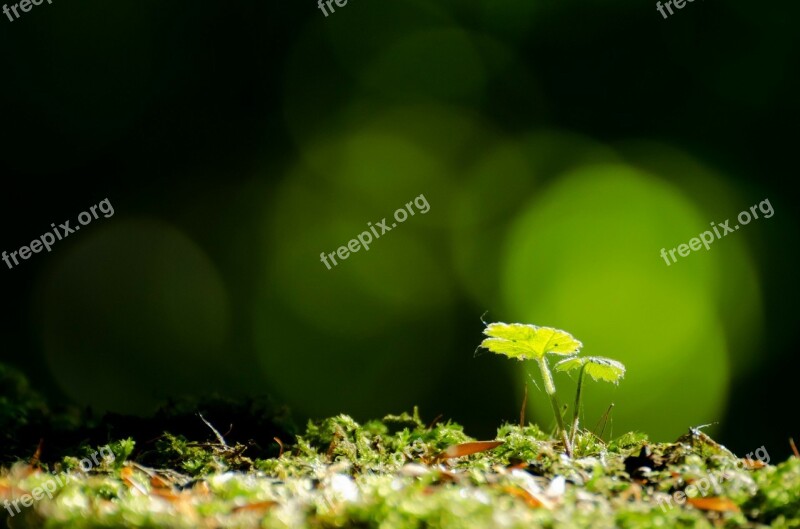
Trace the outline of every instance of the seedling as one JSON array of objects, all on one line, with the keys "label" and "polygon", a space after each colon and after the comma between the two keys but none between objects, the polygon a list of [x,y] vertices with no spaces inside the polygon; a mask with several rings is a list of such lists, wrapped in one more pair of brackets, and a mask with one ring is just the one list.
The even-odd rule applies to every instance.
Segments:
[{"label": "seedling", "polygon": [[574,441],[578,427],[583,382],[586,374],[590,375],[595,381],[602,380],[616,384],[624,377],[626,368],[622,363],[608,358],[598,357],[573,357],[562,360],[554,366],[557,371],[568,372],[576,369],[580,369],[576,393],[576,398],[574,408],[574,415],[570,439],[572,443]]},{"label": "seedling", "polygon": [[496,322],[486,326],[484,333],[488,338],[484,339],[480,346],[492,352],[522,361],[527,360],[534,360],[538,363],[544,383],[545,390],[550,400],[558,427],[559,432],[565,445],[565,451],[571,458],[571,445],[564,423],[557,398],[555,385],[545,356],[549,354],[568,355],[578,354],[583,344],[565,331],[552,328],[519,323],[511,324]]}]

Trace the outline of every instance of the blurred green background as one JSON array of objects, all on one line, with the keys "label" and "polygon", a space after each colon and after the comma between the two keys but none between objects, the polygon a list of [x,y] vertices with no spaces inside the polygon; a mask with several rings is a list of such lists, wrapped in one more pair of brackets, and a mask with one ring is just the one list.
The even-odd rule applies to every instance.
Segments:
[{"label": "blurred green background", "polygon": [[[584,353],[619,358],[629,369],[620,387],[589,386],[584,424],[594,425],[614,402],[608,433],[643,430],[658,440],[673,440],[691,426],[717,422],[709,431],[743,454],[764,444],[773,456],[788,453],[787,437],[800,435],[790,404],[795,394],[797,291],[796,167],[800,46],[795,26],[800,4],[697,1],[664,21],[651,2],[353,0],[326,18],[313,2],[130,1],[66,3],[55,0],[12,22],[0,20],[2,122],[0,142],[2,249],[10,252],[107,197],[117,212],[11,270],[0,271],[3,296],[2,361],[23,370],[52,399],[105,410],[145,414],[166,397],[215,391],[234,396],[270,392],[302,418],[346,412],[361,420],[420,406],[428,420],[441,413],[465,425],[471,435],[490,437],[499,422],[519,414],[526,365],[475,352],[485,321],[526,322],[566,329],[585,343]],[[659,255],[768,198],[775,212],[668,267]],[[415,216],[329,271],[321,258],[421,194],[431,210]],[[553,421],[543,394],[531,388],[529,415],[548,429]],[[563,401],[571,401],[575,382],[562,374],[556,380]]]}]

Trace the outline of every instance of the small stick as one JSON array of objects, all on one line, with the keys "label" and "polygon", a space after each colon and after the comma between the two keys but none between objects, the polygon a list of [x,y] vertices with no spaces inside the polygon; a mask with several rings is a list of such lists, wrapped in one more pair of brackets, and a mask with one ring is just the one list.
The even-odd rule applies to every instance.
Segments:
[{"label": "small stick", "polygon": [[598,437],[602,439],[603,434],[608,421],[609,416],[611,411],[615,404],[612,402],[604,414],[600,419],[594,429],[595,432],[600,425],[602,421],[603,426]]},{"label": "small stick", "polygon": [[228,447],[228,446],[221,434],[205,419],[201,413],[198,413],[198,415],[201,419],[213,432],[222,446]]},{"label": "small stick", "polygon": [[427,431],[433,429],[438,422],[442,419],[443,415],[444,414],[440,414],[435,417],[427,427]]},{"label": "small stick", "polygon": [[152,478],[153,477],[157,475],[155,469],[150,468],[135,462],[133,462],[130,464],[134,467],[135,467]]},{"label": "small stick", "polygon": [[798,452],[798,449],[793,439],[790,436],[789,441],[790,445],[795,457],[799,459],[800,459],[800,452]]},{"label": "small stick", "polygon": [[31,459],[30,464],[32,466],[38,466],[40,462],[40,459],[43,447],[44,439],[42,438],[39,442],[36,450]]},{"label": "small stick", "polygon": [[524,395],[522,403],[520,414],[520,424],[519,422],[520,429],[524,428],[525,424],[526,412],[527,401],[528,395],[528,387],[526,381],[524,388]]},{"label": "small stick", "polygon": [[279,446],[280,449],[279,454],[279,459],[281,457],[284,451],[284,446],[281,440],[276,436],[274,439]]}]

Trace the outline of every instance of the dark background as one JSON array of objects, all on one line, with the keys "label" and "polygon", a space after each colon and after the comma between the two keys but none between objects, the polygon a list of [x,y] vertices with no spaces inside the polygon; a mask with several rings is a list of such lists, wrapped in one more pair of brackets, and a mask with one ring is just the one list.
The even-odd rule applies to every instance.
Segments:
[{"label": "dark background", "polygon": [[[11,22],[0,17],[0,93],[1,249],[10,252],[107,197],[116,211],[10,271],[2,266],[2,362],[20,369],[52,400],[146,415],[163,398],[185,394],[273,394],[302,417],[348,412],[361,420],[420,405],[424,417],[451,416],[475,436],[491,436],[499,422],[517,416],[523,387],[518,363],[474,353],[485,320],[521,321],[564,328],[585,342],[587,353],[612,356],[628,363],[629,374],[618,390],[592,387],[585,422],[592,425],[613,399],[616,433],[638,428],[666,441],[703,422],[721,422],[711,433],[742,455],[764,445],[774,458],[788,454],[788,437],[800,435],[795,417],[797,252],[796,187],[798,60],[797,3],[694,1],[665,21],[649,1],[596,2],[511,0],[350,2],[326,18],[312,2],[52,1]],[[776,213],[667,268],[657,255],[768,197]],[[329,272],[318,259],[422,193],[432,207]],[[660,274],[681,272],[688,293],[715,283],[707,295],[642,291],[641,284],[663,284]],[[541,285],[574,284],[576,276],[597,287],[564,301]],[[606,240],[588,259],[562,267],[571,249]],[[650,252],[655,268],[637,268],[639,249],[625,243],[628,234]],[[666,345],[652,329],[688,329],[677,344]],[[551,427],[545,400],[532,401],[531,416]],[[561,377],[562,399],[569,402],[574,384]],[[666,298],[672,305],[661,314],[647,304]],[[639,170],[630,187],[615,175]],[[535,257],[519,253],[529,238]],[[678,348],[698,360],[676,360]],[[576,207],[561,207],[573,192]],[[636,283],[632,269],[651,282]],[[529,268],[530,284],[517,280]]]}]

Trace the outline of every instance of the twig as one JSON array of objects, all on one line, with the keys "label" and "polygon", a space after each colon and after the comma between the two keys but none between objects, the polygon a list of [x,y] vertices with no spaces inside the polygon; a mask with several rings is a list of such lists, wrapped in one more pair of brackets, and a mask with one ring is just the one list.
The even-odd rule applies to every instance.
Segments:
[{"label": "twig", "polygon": [[604,414],[600,419],[595,427],[593,431],[596,431],[602,421],[603,426],[598,437],[602,439],[603,434],[607,424],[610,413],[613,408],[615,404],[612,402]]},{"label": "twig", "polygon": [[795,457],[799,459],[800,459],[800,452],[798,452],[798,449],[793,439],[790,436],[789,441],[790,445]]},{"label": "twig", "polygon": [[228,446],[226,442],[220,433],[205,419],[201,413],[198,413],[198,415],[205,424],[210,428],[217,438],[220,444],[226,447],[227,448]]},{"label": "twig", "polygon": [[433,429],[436,424],[443,418],[443,414],[440,414],[435,417],[427,427],[427,431]]},{"label": "twig", "polygon": [[37,448],[32,457],[30,461],[30,466],[35,466],[39,465],[42,451],[43,447],[44,439],[42,438],[39,442]]},{"label": "twig", "polygon": [[524,388],[524,394],[520,414],[520,424],[519,422],[520,429],[524,428],[525,424],[527,400],[528,396],[528,387],[526,381]]}]

